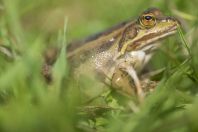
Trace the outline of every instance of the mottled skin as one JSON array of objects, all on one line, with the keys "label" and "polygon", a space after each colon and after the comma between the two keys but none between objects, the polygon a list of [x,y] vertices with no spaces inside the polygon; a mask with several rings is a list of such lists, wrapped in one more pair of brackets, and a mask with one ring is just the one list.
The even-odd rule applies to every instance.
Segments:
[{"label": "mottled skin", "polygon": [[102,87],[106,84],[110,85],[119,90],[131,95],[138,91],[133,87],[137,85],[134,82],[134,78],[131,72],[133,69],[137,72],[140,71],[150,58],[153,52],[153,50],[157,48],[159,44],[156,42],[163,38],[175,33],[178,25],[178,21],[173,18],[165,16],[162,13],[159,9],[152,8],[145,11],[136,19],[138,20],[124,22],[119,25],[112,28],[104,32],[80,42],[69,45],[67,49],[67,57],[70,63],[73,74],[76,79],[80,79],[85,77],[85,76],[96,82],[93,88],[97,88],[97,89],[102,91]]}]

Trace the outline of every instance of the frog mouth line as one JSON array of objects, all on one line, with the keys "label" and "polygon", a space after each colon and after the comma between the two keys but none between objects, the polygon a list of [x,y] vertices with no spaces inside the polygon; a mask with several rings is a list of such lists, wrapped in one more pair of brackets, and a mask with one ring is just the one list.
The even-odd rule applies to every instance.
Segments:
[{"label": "frog mouth line", "polygon": [[[130,48],[131,50],[131,48],[135,50],[139,50],[143,49],[143,48],[148,46],[153,43],[155,43],[155,42],[160,40],[168,36],[170,36],[176,33],[177,32],[177,28],[178,26],[176,25],[171,26],[168,30],[158,33],[154,33],[143,37],[138,40],[134,41]],[[152,39],[144,39],[146,38],[150,38],[150,36],[153,36]]]}]

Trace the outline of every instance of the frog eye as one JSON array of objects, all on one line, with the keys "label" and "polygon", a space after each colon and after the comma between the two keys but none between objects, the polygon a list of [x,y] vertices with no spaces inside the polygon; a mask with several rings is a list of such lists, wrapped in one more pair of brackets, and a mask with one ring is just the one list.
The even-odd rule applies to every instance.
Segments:
[{"label": "frog eye", "polygon": [[142,15],[139,20],[141,25],[147,28],[153,27],[156,23],[156,21],[155,17],[151,14],[145,14],[147,15]]}]

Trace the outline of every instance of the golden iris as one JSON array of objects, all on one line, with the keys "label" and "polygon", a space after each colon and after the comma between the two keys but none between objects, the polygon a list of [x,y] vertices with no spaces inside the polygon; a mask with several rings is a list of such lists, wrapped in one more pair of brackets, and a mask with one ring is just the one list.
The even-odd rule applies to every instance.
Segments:
[{"label": "golden iris", "polygon": [[145,14],[141,16],[139,22],[140,20],[140,24],[145,27],[148,28],[153,27],[156,23],[155,15],[154,17],[153,14]]}]

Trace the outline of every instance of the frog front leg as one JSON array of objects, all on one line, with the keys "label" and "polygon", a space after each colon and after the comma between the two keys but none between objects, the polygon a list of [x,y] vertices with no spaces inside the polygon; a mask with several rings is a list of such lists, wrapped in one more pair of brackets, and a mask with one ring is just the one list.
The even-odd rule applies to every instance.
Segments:
[{"label": "frog front leg", "polygon": [[112,77],[112,86],[118,87],[125,92],[130,93],[128,94],[133,95],[134,93],[134,88],[135,86],[135,91],[140,101],[143,101],[144,99],[144,93],[142,89],[140,81],[134,68],[133,67],[133,66],[126,62],[122,62],[124,63],[120,63],[116,69]]},{"label": "frog front leg", "polygon": [[136,89],[134,83],[134,82],[127,72],[122,70],[122,69],[117,68],[114,72],[111,80],[111,86],[114,88],[118,91],[125,94],[130,95],[136,95],[137,91],[136,93]]},{"label": "frog front leg", "polygon": [[118,87],[125,92],[129,93],[130,95],[134,93],[134,88],[135,86],[135,91],[141,101],[142,101],[144,97],[144,93],[142,89],[141,84],[136,71],[141,70],[142,68],[148,60],[148,58],[149,56],[144,53],[146,52],[140,51],[135,51],[127,53],[126,53],[122,58],[116,59],[117,64],[112,77],[112,86]]}]

